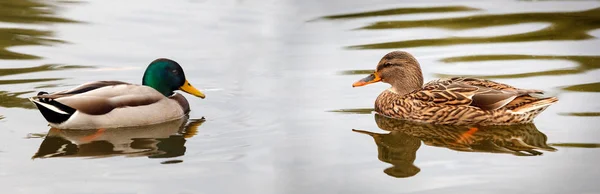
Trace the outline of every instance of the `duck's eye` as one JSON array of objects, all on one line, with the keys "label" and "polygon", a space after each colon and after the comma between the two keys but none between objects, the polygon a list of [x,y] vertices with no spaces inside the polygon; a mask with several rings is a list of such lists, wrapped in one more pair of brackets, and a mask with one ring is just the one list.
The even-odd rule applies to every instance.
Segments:
[{"label": "duck's eye", "polygon": [[387,62],[383,64],[380,69],[387,68],[385,67],[390,67],[392,64],[389,62]]},{"label": "duck's eye", "polygon": [[176,75],[178,74],[178,71],[176,70],[172,70],[171,72]]}]

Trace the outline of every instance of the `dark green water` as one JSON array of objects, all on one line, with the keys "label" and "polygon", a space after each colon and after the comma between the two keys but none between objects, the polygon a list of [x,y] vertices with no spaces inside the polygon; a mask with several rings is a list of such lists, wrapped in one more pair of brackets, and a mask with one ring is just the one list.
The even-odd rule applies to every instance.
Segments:
[{"label": "dark green water", "polygon": [[[400,2],[388,0],[351,1],[228,1],[57,1],[5,0],[0,3],[0,185],[6,193],[542,193],[600,193],[598,162],[600,158],[600,45],[600,1],[416,1]],[[387,86],[381,83],[353,89],[350,84],[372,71],[381,57],[392,50],[406,50],[421,62],[425,80],[456,76],[482,77],[524,88],[541,89],[561,100],[536,118],[535,125],[477,129],[421,125],[376,117],[371,113],[374,100]],[[27,98],[41,91],[55,92],[94,80],[116,80],[139,83],[147,63],[159,57],[173,58],[183,66],[188,80],[208,96],[205,100],[186,95],[192,109],[189,119],[155,126],[106,131],[74,131],[51,129]]]}]

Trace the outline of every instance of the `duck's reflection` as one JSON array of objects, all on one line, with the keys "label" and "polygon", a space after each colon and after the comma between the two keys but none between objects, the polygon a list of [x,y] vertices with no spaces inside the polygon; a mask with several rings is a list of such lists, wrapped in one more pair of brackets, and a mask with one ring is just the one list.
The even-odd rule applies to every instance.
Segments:
[{"label": "duck's reflection", "polygon": [[204,119],[192,120],[188,121],[187,117],[182,119],[150,126],[107,129],[83,130],[67,130],[51,128],[33,158],[70,157],[85,157],[96,158],[118,156],[124,156],[133,157],[146,156],[150,158],[167,158],[180,156],[184,155],[186,148],[184,145],[187,139],[193,136],[197,133],[197,129],[204,121]]},{"label": "duck's reflection", "polygon": [[543,153],[537,150],[555,151],[556,149],[546,144],[547,136],[536,129],[536,125],[532,124],[505,126],[480,126],[476,127],[426,124],[394,119],[375,114],[375,120],[379,128],[390,132],[386,134],[382,134],[359,130],[353,130],[353,131],[369,135],[374,138],[378,148],[378,157],[381,161],[392,164],[393,166],[384,170],[385,173],[391,176],[401,178],[414,176],[421,170],[413,164],[416,157],[416,152],[419,148],[422,142],[428,146],[445,147],[454,150],[468,152],[504,153],[519,156],[527,156],[540,155]]}]

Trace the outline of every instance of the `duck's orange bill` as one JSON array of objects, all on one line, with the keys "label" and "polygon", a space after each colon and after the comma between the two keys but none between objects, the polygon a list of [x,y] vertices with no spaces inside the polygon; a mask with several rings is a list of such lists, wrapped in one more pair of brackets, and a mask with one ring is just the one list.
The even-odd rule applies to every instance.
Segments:
[{"label": "duck's orange bill", "polygon": [[185,92],[201,98],[204,99],[205,97],[205,95],[197,89],[195,88],[186,80],[183,86],[182,85],[179,89]]},{"label": "duck's orange bill", "polygon": [[376,71],[375,73],[371,74],[368,76],[356,82],[351,86],[355,87],[358,87],[381,81],[381,79]]}]

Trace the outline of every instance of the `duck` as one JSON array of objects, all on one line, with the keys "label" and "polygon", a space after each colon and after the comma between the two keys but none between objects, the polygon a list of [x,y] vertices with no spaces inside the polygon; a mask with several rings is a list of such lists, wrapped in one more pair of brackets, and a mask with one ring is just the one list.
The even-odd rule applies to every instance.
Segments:
[{"label": "duck", "polygon": [[53,93],[41,92],[29,99],[38,109],[50,126],[59,129],[84,129],[115,128],[150,125],[176,120],[188,115],[190,108],[187,99],[181,94],[173,91],[180,90],[200,98],[204,99],[205,95],[189,83],[182,68],[178,63],[170,59],[160,58],[151,62],[146,69],[142,79],[142,85],[116,81],[97,81],[85,83],[70,89]]},{"label": "duck", "polygon": [[551,105],[559,101],[556,97],[542,97],[543,91],[535,89],[521,89],[505,84],[489,80],[467,77],[456,77],[437,79],[424,84],[421,68],[419,63],[413,55],[404,51],[393,51],[383,56],[377,65],[376,70],[368,76],[353,83],[352,87],[359,87],[378,82],[389,83],[391,87],[381,92],[375,101],[374,109],[376,113],[393,118],[425,123],[451,125],[508,125],[532,123],[534,118]]}]

